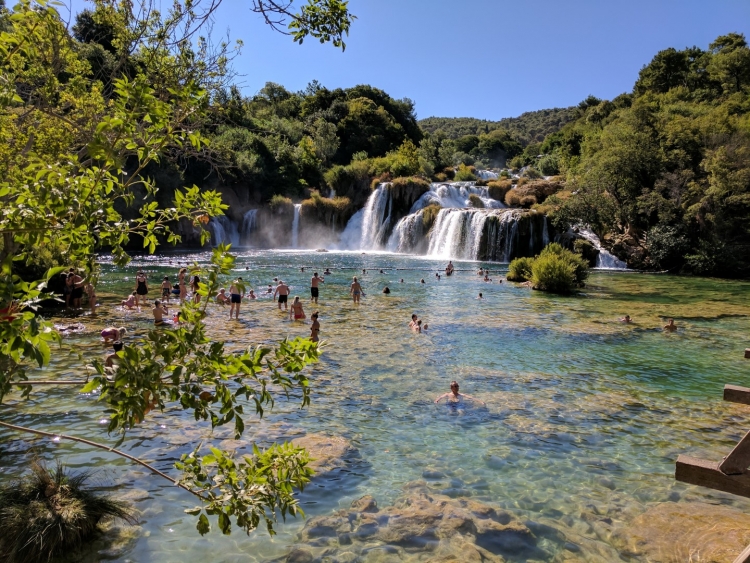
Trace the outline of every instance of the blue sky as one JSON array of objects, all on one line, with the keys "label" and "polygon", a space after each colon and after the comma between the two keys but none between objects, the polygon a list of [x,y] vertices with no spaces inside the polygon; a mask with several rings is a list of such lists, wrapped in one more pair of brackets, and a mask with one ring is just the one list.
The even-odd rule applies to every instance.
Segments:
[{"label": "blue sky", "polygon": [[[716,36],[734,31],[750,36],[750,0],[462,0],[349,0],[350,10],[359,18],[353,23],[345,52],[309,39],[301,46],[266,27],[260,18],[248,10],[249,0],[224,0],[216,15],[214,34],[228,33],[245,44],[235,66],[243,92],[250,95],[258,91],[267,80],[279,83],[291,90],[301,90],[314,78],[330,89],[365,83],[381,88],[394,97],[414,99],[418,116],[475,117],[494,120],[518,115],[526,111],[577,104],[589,94],[609,99],[623,92],[630,91],[641,67],[658,51],[669,47],[682,48],[695,45],[705,49]],[[86,6],[81,0],[73,0],[73,10]]]}]

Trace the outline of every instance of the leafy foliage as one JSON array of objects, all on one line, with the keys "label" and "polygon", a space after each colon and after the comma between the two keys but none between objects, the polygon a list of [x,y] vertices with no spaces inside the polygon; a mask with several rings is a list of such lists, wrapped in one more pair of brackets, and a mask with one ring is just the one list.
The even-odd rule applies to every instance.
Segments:
[{"label": "leafy foliage", "polygon": [[574,253],[557,243],[550,243],[536,258],[517,258],[510,263],[507,277],[508,281],[530,281],[534,289],[561,294],[568,294],[573,292],[578,288],[583,287],[588,276],[588,261],[578,254]]}]

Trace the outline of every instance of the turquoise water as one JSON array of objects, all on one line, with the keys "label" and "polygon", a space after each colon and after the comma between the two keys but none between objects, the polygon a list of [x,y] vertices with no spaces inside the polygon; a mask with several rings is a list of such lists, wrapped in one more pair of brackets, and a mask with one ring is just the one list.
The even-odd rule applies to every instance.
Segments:
[{"label": "turquoise water", "polygon": [[[742,359],[750,324],[750,283],[623,273],[594,273],[584,293],[576,297],[550,296],[509,282],[499,283],[504,267],[491,264],[493,283],[485,283],[474,273],[480,264],[456,262],[457,274],[437,282],[434,273],[445,264],[397,254],[240,252],[236,271],[260,293],[279,275],[302,297],[308,317],[314,309],[309,303],[309,278],[314,270],[332,269],[320,291],[321,337],[327,344],[321,363],[309,369],[313,386],[312,406],[301,411],[298,398],[281,399],[262,422],[248,417],[246,441],[292,438],[308,432],[343,436],[359,450],[347,469],[314,481],[300,498],[308,516],[330,513],[367,493],[385,507],[400,496],[405,484],[427,477],[432,487],[449,495],[473,497],[519,516],[581,535],[609,549],[608,539],[583,525],[588,506],[617,507],[623,524],[655,503],[687,499],[749,507],[743,500],[674,482],[674,461],[680,452],[719,460],[745,432],[747,408],[721,402],[724,383],[750,386],[750,361]],[[228,538],[215,531],[202,539],[194,530],[195,520],[182,511],[195,505],[193,498],[123,460],[83,445],[0,433],[1,478],[20,475],[32,455],[61,457],[74,468],[99,467],[95,481],[112,490],[129,491],[142,515],[142,530],[118,561],[265,561],[285,555],[305,521],[291,519],[272,540],[262,531],[248,537],[237,531]],[[67,336],[43,378],[79,378],[82,374],[78,353],[85,358],[108,353],[97,337],[103,325],[128,326],[130,341],[151,329],[150,312],[122,311],[115,305],[132,289],[137,268],[147,270],[154,298],[163,274],[175,278],[180,261],[207,260],[208,254],[178,254],[136,260],[124,270],[104,264],[98,318],[80,317],[87,331]],[[69,387],[39,388],[30,401],[14,404],[15,395],[3,407],[3,420],[108,441],[102,405]],[[227,432],[212,433],[176,408],[150,418],[127,439],[122,448],[177,476],[171,464],[200,440],[238,447]],[[228,322],[228,308],[211,307],[209,333],[237,348],[310,333],[308,324],[290,322],[267,297],[243,303],[241,321]],[[464,391],[488,403],[459,410],[432,404],[454,378]],[[367,294],[359,307],[348,298],[348,283],[358,274]],[[413,333],[407,326],[413,311],[431,326],[426,334]],[[670,335],[660,331],[667,317],[674,317],[680,330]],[[546,545],[550,562],[558,555],[559,545]],[[616,322],[624,313],[633,316],[633,326]],[[429,472],[446,474],[444,479],[431,479]],[[386,284],[393,292],[387,296],[380,292]]]}]

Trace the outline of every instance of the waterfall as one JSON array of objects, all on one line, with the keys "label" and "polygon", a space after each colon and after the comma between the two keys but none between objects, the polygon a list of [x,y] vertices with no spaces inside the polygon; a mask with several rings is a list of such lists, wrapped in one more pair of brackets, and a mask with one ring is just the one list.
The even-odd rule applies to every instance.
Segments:
[{"label": "waterfall", "polygon": [[549,237],[548,224],[548,220],[545,214],[543,224],[543,233],[542,238],[543,246],[547,246],[548,245],[550,241]]},{"label": "waterfall", "polygon": [[237,226],[230,218],[225,215],[221,215],[212,218],[209,222],[207,228],[211,234],[211,245],[216,246],[222,243],[227,244],[231,244],[234,246],[239,246],[240,236]]},{"label": "waterfall", "polygon": [[294,213],[292,225],[292,248],[298,248],[299,228],[299,223],[301,204],[294,204]]},{"label": "waterfall", "polygon": [[479,178],[483,180],[494,180],[498,178],[498,174],[494,172],[487,170],[477,170],[475,174]]},{"label": "waterfall", "polygon": [[248,244],[251,236],[257,228],[257,209],[251,209],[244,214],[240,230],[240,239],[243,244]]},{"label": "waterfall", "polygon": [[401,219],[394,229],[389,239],[386,247],[388,251],[401,253],[418,251],[417,250],[423,237],[423,209]]},{"label": "waterfall", "polygon": [[428,254],[436,257],[462,259],[477,259],[484,230],[484,225],[491,211],[471,209],[442,209],[439,213],[435,223],[429,243]]},{"label": "waterfall", "polygon": [[362,221],[362,227],[360,245],[360,249],[367,250],[378,249],[382,248],[386,241],[384,240],[391,222],[392,204],[391,191],[387,189],[386,184],[380,184],[369,197],[365,206]]},{"label": "waterfall", "polygon": [[596,261],[595,268],[608,269],[627,269],[627,264],[614,256],[601,246],[601,242],[597,235],[587,228],[579,228],[578,233],[580,236],[592,243],[595,248],[599,251]]},{"label": "waterfall", "polygon": [[488,187],[477,186],[472,182],[453,182],[451,183],[433,183],[429,191],[422,195],[412,206],[410,213],[414,213],[419,210],[431,204],[437,204],[444,208],[459,208],[472,207],[468,196],[475,195],[481,199],[485,208],[496,209],[506,208],[505,204],[497,200],[490,198]]}]

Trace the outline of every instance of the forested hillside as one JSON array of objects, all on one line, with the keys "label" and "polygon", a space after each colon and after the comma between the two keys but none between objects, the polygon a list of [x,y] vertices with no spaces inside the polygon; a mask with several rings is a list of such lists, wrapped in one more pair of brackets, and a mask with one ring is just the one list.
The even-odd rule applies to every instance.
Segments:
[{"label": "forested hillside", "polygon": [[518,159],[517,165],[537,165],[541,153],[549,172],[558,172],[567,179],[567,188],[549,198],[541,208],[559,225],[589,223],[618,255],[627,259],[632,266],[690,272],[703,275],[746,276],[750,273],[750,50],[743,35],[731,33],[717,38],[706,50],[694,47],[679,51],[672,48],[660,52],[641,71],[632,91],[609,101],[590,98],[581,104],[582,116],[546,138],[541,144],[528,147]]},{"label": "forested hillside", "polygon": [[430,117],[419,121],[419,126],[427,133],[432,134],[440,130],[450,139],[454,140],[464,136],[486,134],[497,129],[502,129],[506,131],[523,144],[542,141],[548,134],[556,132],[567,123],[578,118],[579,114],[578,108],[574,107],[548,109],[526,112],[517,117],[505,118],[498,121],[483,120],[469,117],[455,118]]}]

